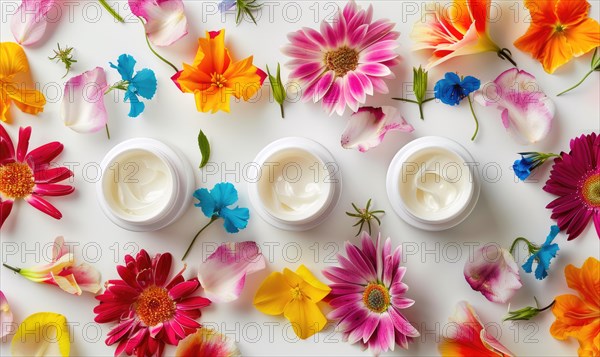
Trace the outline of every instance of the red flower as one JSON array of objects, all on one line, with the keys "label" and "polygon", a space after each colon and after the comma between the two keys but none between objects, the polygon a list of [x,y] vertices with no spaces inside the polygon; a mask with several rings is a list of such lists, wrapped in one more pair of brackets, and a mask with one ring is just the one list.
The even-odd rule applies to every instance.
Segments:
[{"label": "red flower", "polygon": [[597,233],[600,239],[600,137],[595,133],[571,139],[569,153],[562,153],[560,158],[555,159],[549,179],[544,187],[544,191],[560,196],[548,204],[547,208],[552,209],[552,219],[556,219],[560,230],[566,230],[569,240],[577,238],[587,226],[591,219],[593,219]]},{"label": "red flower", "polygon": [[114,356],[118,356],[123,353],[140,357],[162,356],[165,344],[176,345],[187,336],[195,332],[201,325],[196,321],[201,315],[201,308],[208,306],[212,301],[198,296],[190,296],[201,286],[196,278],[185,281],[182,275],[185,267],[169,281],[172,259],[171,253],[157,254],[152,260],[145,250],[140,250],[135,259],[130,255],[125,256],[125,266],[118,265],[117,270],[122,280],[108,280],[105,292],[95,298],[101,303],[93,309],[96,314],[95,321],[99,323],[118,322],[117,326],[108,333],[107,345],[118,343]]},{"label": "red flower", "polygon": [[16,150],[10,137],[4,128],[0,124],[0,228],[11,212],[14,200],[23,199],[39,210],[57,219],[63,218],[61,212],[41,197],[46,196],[61,196],[69,194],[75,190],[71,185],[56,184],[73,176],[73,172],[65,167],[50,167],[50,162],[62,152],[64,146],[58,142],[52,142],[39,147],[27,153],[31,134],[31,127],[20,128],[18,144]]}]

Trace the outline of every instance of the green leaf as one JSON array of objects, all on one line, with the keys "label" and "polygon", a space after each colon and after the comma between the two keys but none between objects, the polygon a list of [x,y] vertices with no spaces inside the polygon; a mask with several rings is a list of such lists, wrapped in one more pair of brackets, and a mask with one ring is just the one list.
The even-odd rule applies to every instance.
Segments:
[{"label": "green leaf", "polygon": [[211,151],[209,142],[206,136],[201,129],[198,135],[198,144],[202,157],[201,164],[200,162],[199,168],[203,168],[208,163],[210,156]]}]

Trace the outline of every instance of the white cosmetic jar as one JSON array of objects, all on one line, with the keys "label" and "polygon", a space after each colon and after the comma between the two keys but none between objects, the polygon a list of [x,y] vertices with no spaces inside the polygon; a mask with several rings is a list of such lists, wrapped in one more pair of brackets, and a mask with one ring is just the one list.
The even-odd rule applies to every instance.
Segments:
[{"label": "white cosmetic jar", "polygon": [[302,231],[311,229],[322,223],[333,210],[339,199],[341,192],[341,175],[339,167],[331,153],[320,144],[310,139],[298,137],[288,137],[272,142],[259,152],[247,171],[249,198],[255,210],[266,222],[280,229],[295,231]]},{"label": "white cosmetic jar", "polygon": [[99,204],[106,217],[118,226],[131,231],[154,231],[164,228],[178,219],[187,209],[190,205],[195,184],[195,179],[191,167],[183,155],[178,151],[157,140],[148,138],[133,138],[120,143],[111,149],[100,163],[102,175],[101,180],[96,183],[96,191]]},{"label": "white cosmetic jar", "polygon": [[463,146],[452,140],[444,137],[429,136],[417,139],[409,143],[399,150],[393,159],[387,172],[386,187],[389,200],[395,212],[404,220],[411,225],[420,229],[432,231],[439,231],[451,228],[459,224],[467,218],[473,210],[478,200],[480,192],[480,179],[473,157]]}]

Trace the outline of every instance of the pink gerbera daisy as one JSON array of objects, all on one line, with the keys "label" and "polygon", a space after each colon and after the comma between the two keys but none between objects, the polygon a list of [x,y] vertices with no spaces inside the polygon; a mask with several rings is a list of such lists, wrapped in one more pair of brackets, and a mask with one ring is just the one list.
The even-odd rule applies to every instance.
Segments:
[{"label": "pink gerbera daisy", "polygon": [[569,153],[562,153],[560,157],[555,159],[549,179],[544,187],[544,191],[560,196],[548,204],[547,208],[552,209],[552,219],[556,219],[560,230],[566,230],[569,240],[577,238],[587,226],[592,217],[597,233],[600,239],[600,137],[595,133],[571,139]]},{"label": "pink gerbera daisy", "polygon": [[332,23],[322,22],[320,32],[310,28],[304,28],[288,35],[290,42],[282,51],[294,59],[287,64],[292,70],[290,77],[297,80],[303,88],[303,100],[322,101],[323,108],[331,115],[334,111],[341,116],[344,112],[347,105],[354,113],[366,100],[366,95],[373,95],[374,91],[381,93],[388,93],[388,88],[383,79],[384,77],[393,78],[390,67],[398,63],[398,55],[394,50],[399,46],[396,40],[399,36],[399,32],[392,31],[394,23],[386,19],[372,21],[373,11],[371,5],[367,10],[359,9],[354,1],[350,1],[336,17]]},{"label": "pink gerbera daisy", "polygon": [[19,133],[19,140],[16,149],[10,137],[4,128],[0,124],[0,228],[9,215],[16,200],[23,199],[34,207],[56,219],[62,218],[61,212],[43,198],[43,196],[61,196],[70,194],[75,190],[71,185],[56,184],[73,176],[73,172],[65,167],[50,167],[50,162],[58,156],[63,150],[63,145],[58,142],[51,142],[28,152],[29,142],[32,127],[20,128]]},{"label": "pink gerbera daisy", "polygon": [[396,248],[392,254],[391,239],[387,238],[385,243],[381,246],[381,236],[377,237],[377,244],[373,243],[372,238],[364,231],[361,236],[362,248],[347,242],[345,247],[347,258],[338,254],[339,267],[328,267],[322,273],[334,283],[330,285],[332,290],[329,296],[333,311],[328,315],[329,319],[338,320],[338,329],[350,343],[360,342],[375,354],[394,349],[395,343],[406,349],[409,341],[421,334],[407,321],[400,311],[413,305],[414,301],[403,296],[409,287],[401,281],[407,268],[400,266],[401,248]]},{"label": "pink gerbera daisy", "polygon": [[99,323],[118,322],[117,326],[108,333],[107,345],[118,343],[114,356],[118,356],[124,353],[141,357],[162,356],[165,344],[177,345],[180,340],[193,333],[201,326],[196,320],[201,316],[201,308],[208,306],[211,302],[207,299],[199,296],[190,296],[201,286],[196,278],[185,281],[182,275],[185,267],[169,281],[172,259],[171,253],[157,254],[152,260],[145,250],[140,250],[135,259],[130,255],[125,256],[125,266],[118,265],[117,270],[122,280],[109,280],[104,293],[95,298],[101,303],[93,309],[96,314],[95,321]]}]

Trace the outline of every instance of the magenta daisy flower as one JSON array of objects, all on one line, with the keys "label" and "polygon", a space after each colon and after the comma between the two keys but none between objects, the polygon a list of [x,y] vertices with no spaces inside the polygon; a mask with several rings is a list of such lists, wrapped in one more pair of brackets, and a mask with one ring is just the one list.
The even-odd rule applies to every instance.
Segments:
[{"label": "magenta daisy flower", "polygon": [[22,199],[39,210],[56,219],[61,219],[63,214],[43,197],[68,195],[74,191],[74,186],[59,184],[61,182],[73,176],[73,172],[65,167],[50,164],[63,150],[63,144],[56,142],[48,143],[28,152],[31,133],[31,127],[20,128],[17,146],[15,147],[10,137],[2,125],[0,125],[0,229],[11,212],[15,201]]},{"label": "magenta daisy flower", "polygon": [[337,328],[350,343],[361,343],[377,355],[382,352],[394,350],[395,343],[406,349],[409,341],[421,334],[407,321],[400,311],[413,305],[414,301],[403,296],[409,287],[401,281],[407,268],[400,266],[401,248],[396,248],[392,254],[391,239],[387,238],[385,243],[381,246],[381,236],[377,237],[377,244],[373,243],[372,238],[364,231],[361,237],[362,244],[361,248],[346,241],[346,257],[338,255],[339,267],[328,267],[322,273],[334,283],[330,285],[332,292],[328,295],[331,299],[329,303],[334,310],[327,317],[338,322]]},{"label": "magenta daisy flower", "polygon": [[125,354],[141,357],[162,356],[166,344],[175,345],[187,336],[194,333],[201,325],[196,321],[201,315],[201,310],[212,302],[206,298],[191,295],[201,286],[196,278],[185,281],[182,275],[184,268],[169,280],[172,258],[171,253],[157,254],[152,260],[145,250],[140,250],[135,259],[130,255],[125,256],[125,266],[118,265],[117,270],[122,280],[109,280],[104,293],[95,298],[101,302],[93,309],[96,314],[95,321],[99,323],[115,322],[119,324],[108,333],[107,345],[118,343],[114,356]]},{"label": "magenta daisy flower", "polygon": [[310,28],[304,28],[288,35],[290,43],[282,49],[285,54],[293,58],[288,64],[292,71],[289,78],[298,80],[303,90],[303,100],[307,101],[312,99],[315,103],[321,100],[324,109],[331,115],[334,111],[342,116],[347,105],[354,113],[366,100],[366,95],[371,95],[375,92],[388,93],[388,88],[383,78],[394,78],[390,68],[399,62],[395,49],[399,46],[396,40],[399,36],[399,32],[392,31],[394,23],[386,19],[372,21],[373,13],[372,6],[365,10],[359,8],[354,1],[350,1],[336,17],[332,23],[322,22],[320,32]]},{"label": "magenta daisy flower", "polygon": [[559,196],[545,207],[553,210],[551,218],[556,220],[560,229],[566,231],[569,240],[577,238],[587,226],[592,217],[597,233],[600,239],[600,137],[595,133],[571,139],[569,153],[562,153],[560,157],[555,159],[549,179],[543,189],[547,192]]}]

